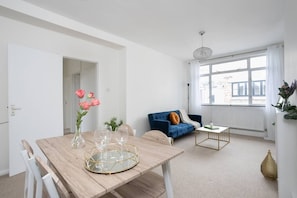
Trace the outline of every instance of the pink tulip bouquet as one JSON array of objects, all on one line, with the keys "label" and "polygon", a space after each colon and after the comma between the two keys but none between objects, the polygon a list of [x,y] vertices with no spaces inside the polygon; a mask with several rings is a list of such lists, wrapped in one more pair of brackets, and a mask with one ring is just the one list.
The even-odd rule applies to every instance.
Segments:
[{"label": "pink tulip bouquet", "polygon": [[[87,114],[89,110],[92,106],[96,106],[100,105],[100,101],[96,98],[93,92],[88,92],[90,93],[86,95],[86,99],[85,96],[85,90],[79,89],[75,91],[75,93],[80,100],[79,105],[80,108],[77,112],[76,126],[74,136],[71,141],[72,148],[76,148],[75,149],[79,148],[83,148],[85,145],[85,141],[81,134],[81,128],[82,118]],[[84,100],[82,99],[85,98]]]},{"label": "pink tulip bouquet", "polygon": [[[88,111],[91,107],[100,105],[100,103],[99,99],[96,98],[93,92],[88,92],[90,93],[86,95],[86,99],[84,101],[80,101],[79,105],[80,109],[81,110],[77,111],[76,129],[78,131],[80,130],[80,126],[82,122],[82,118],[88,113]],[[85,90],[81,89],[77,89],[75,93],[79,99],[83,99],[85,96]]]}]

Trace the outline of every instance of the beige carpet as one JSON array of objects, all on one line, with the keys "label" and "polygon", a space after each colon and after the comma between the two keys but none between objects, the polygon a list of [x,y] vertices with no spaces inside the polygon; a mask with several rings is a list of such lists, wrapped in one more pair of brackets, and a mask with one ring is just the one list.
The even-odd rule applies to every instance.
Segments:
[{"label": "beige carpet", "polygon": [[20,198],[24,197],[24,185],[25,175],[26,174],[22,173],[15,176],[11,177],[7,176],[9,175],[1,176],[0,179],[0,198]]},{"label": "beige carpet", "polygon": [[[171,161],[171,169],[172,181],[174,189],[174,194],[176,198],[277,198],[277,181],[264,178],[260,170],[260,165],[267,153],[268,149],[270,149],[275,160],[275,146],[274,142],[268,141],[264,141],[263,138],[258,138],[235,135],[231,135],[231,143],[218,152],[210,149],[194,146],[194,133],[181,139],[175,140],[174,146],[185,149],[185,153]],[[199,134],[199,138],[205,134]],[[161,172],[160,168],[157,172]]]},{"label": "beige carpet", "polygon": [[[235,135],[231,135],[231,143],[219,151],[217,151],[205,148],[194,146],[194,134],[192,134],[176,140],[173,145],[185,149],[184,153],[171,161],[171,174],[175,198],[277,198],[277,182],[264,178],[260,171],[260,165],[267,153],[267,150],[270,149],[275,160],[275,146],[273,142],[265,141],[261,138],[257,138]],[[24,173],[13,177],[3,176],[0,177],[0,198],[19,198],[23,197]],[[161,168],[157,168],[156,171],[161,173]],[[198,134],[200,138],[204,134]]]}]

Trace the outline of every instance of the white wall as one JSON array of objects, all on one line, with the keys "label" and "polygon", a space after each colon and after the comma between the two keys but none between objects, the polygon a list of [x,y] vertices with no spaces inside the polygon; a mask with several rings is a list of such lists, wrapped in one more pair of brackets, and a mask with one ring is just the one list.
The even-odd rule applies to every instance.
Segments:
[{"label": "white wall", "polygon": [[[293,0],[286,0],[285,13],[285,57],[284,55],[285,63],[285,79],[287,82],[291,82],[296,79],[297,81],[297,36],[296,38],[297,32],[296,20],[297,16],[297,1]],[[296,106],[297,102],[297,92],[295,92],[290,98],[291,103],[295,104]]]},{"label": "white wall", "polygon": [[206,124],[210,123],[211,120],[215,126],[216,125],[227,126],[231,128],[230,131],[232,133],[246,135],[261,137],[265,137],[265,107],[255,107],[233,106],[202,106],[201,113],[203,116],[203,123]]},{"label": "white wall", "polygon": [[[133,58],[129,58],[127,62],[129,66],[127,72],[127,116],[127,122],[132,124],[137,129],[148,130],[149,126],[147,114],[152,112],[156,112],[179,109],[184,107],[186,103],[184,99],[186,80],[186,75],[187,65],[181,65],[180,61],[171,58],[171,57],[162,55],[153,51],[149,51],[146,49],[135,46],[133,49],[128,49],[127,57],[133,56]],[[137,131],[137,135],[142,135],[141,131]],[[138,110],[141,106],[142,111]]]},{"label": "white wall", "polygon": [[276,116],[277,114],[276,123],[276,151],[278,182],[278,192],[279,198],[287,198],[294,197],[291,195],[297,196],[297,168],[296,170],[297,164],[297,158],[296,154],[297,146],[296,142],[297,138],[297,124],[296,120],[285,120],[284,117],[285,113],[277,111]]},{"label": "white wall", "polygon": [[[296,172],[297,158],[296,152],[297,146],[296,142],[297,136],[297,124],[296,120],[283,120],[283,113],[277,113],[277,121],[276,142],[276,146],[278,169],[278,175],[279,179],[278,183],[279,197],[282,198],[290,197],[294,198],[297,197],[297,181],[296,177],[297,171]],[[296,79],[297,81],[297,28],[296,24],[297,12],[297,0],[286,0],[285,3],[285,46],[285,79],[287,82],[291,82]],[[289,99],[292,104],[297,105],[297,93],[296,91]]]},{"label": "white wall", "polygon": [[[2,93],[0,96],[0,114],[1,122],[7,122],[7,81],[7,44],[12,43],[42,50],[58,54],[68,58],[73,58],[98,63],[98,83],[97,81],[98,89],[94,91],[102,103],[97,109],[98,113],[98,125],[102,124],[113,116],[116,116],[132,125],[137,131],[137,135],[143,134],[148,128],[147,114],[154,111],[160,111],[170,109],[177,109],[182,107],[184,102],[183,99],[186,69],[181,61],[166,55],[114,36],[102,33],[103,37],[108,38],[109,42],[94,38],[97,32],[91,28],[90,33],[94,36],[89,36],[86,34],[71,34],[74,32],[54,28],[49,24],[44,25],[41,21],[27,20],[21,13],[21,17],[17,14],[0,7],[1,14],[0,21],[1,30],[0,45],[0,77],[1,81],[0,86]],[[8,172],[8,124],[2,124],[0,133],[1,137],[0,142],[0,175]],[[77,23],[76,28],[82,26],[82,32],[89,28]],[[60,22],[64,20],[58,18],[52,17]],[[24,19],[28,23],[21,22]],[[100,30],[97,36],[101,36]],[[29,12],[35,13],[34,9]],[[80,35],[83,39],[77,38]]]}]

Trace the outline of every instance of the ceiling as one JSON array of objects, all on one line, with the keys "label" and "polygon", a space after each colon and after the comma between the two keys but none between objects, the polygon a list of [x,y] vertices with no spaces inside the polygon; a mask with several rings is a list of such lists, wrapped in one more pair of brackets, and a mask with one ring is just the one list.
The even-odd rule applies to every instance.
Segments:
[{"label": "ceiling", "polygon": [[283,24],[284,4],[282,0],[183,0],[79,0],[23,0],[27,2],[83,23],[148,47],[183,60],[189,60],[193,59],[192,53],[196,48],[201,47],[201,37],[198,32],[202,30],[206,32],[204,36],[204,46],[209,47],[213,50],[213,56],[220,56],[236,52],[250,50],[269,45],[274,43],[283,42]]}]

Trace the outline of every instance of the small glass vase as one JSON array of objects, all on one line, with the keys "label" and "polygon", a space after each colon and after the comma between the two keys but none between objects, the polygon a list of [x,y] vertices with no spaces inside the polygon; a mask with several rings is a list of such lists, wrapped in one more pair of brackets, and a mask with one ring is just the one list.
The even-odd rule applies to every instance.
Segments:
[{"label": "small glass vase", "polygon": [[81,131],[81,127],[79,126],[74,128],[76,129],[74,135],[74,136],[71,141],[71,144],[72,148],[76,149],[83,148],[85,145],[85,141],[82,135]]}]

